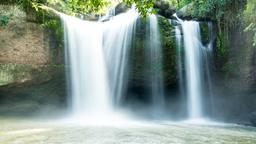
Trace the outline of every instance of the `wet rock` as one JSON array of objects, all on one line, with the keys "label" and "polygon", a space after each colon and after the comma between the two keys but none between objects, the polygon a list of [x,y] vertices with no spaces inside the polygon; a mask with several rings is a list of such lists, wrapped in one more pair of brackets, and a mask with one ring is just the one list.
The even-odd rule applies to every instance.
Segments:
[{"label": "wet rock", "polygon": [[115,15],[117,15],[121,13],[123,13],[130,9],[130,7],[126,4],[123,2],[121,3],[119,3],[115,8]]},{"label": "wet rock", "polygon": [[63,63],[64,49],[61,45],[62,41],[58,41],[54,30],[42,27],[38,22],[27,21],[28,17],[23,10],[16,6],[5,5],[5,6],[0,5],[0,13],[3,10],[13,16],[12,17],[8,25],[3,29],[1,29],[0,36],[0,113],[18,113],[22,114],[32,112],[30,113],[35,113],[48,106],[59,106],[65,103],[65,94],[66,90],[65,83],[65,67]]},{"label": "wet rock", "polygon": [[49,109],[52,111],[61,109],[65,110],[67,106],[66,82],[65,77],[65,73],[63,69],[56,73],[52,79],[43,82],[27,81],[23,83],[15,83],[3,86],[0,86],[0,115],[35,115]]},{"label": "wet rock", "polygon": [[193,3],[191,3],[187,5],[177,11],[177,13],[176,13],[179,18],[186,19],[193,19],[192,15],[193,7]]},{"label": "wet rock", "polygon": [[180,9],[176,12],[177,15],[180,19],[189,20],[205,21],[210,21],[214,20],[213,18],[205,16],[206,17],[202,17],[197,15],[193,15],[193,12],[195,8],[194,9],[193,2],[192,2],[188,4],[187,5]]},{"label": "wet rock", "polygon": [[159,0],[154,3],[154,7],[159,15],[161,15],[167,18],[173,18],[173,14],[176,12],[176,8],[170,5],[167,1]]},{"label": "wet rock", "polygon": [[[146,37],[147,33],[147,20],[140,19],[137,23],[136,28],[136,32],[130,59],[132,68],[131,73],[131,77],[130,82],[131,80],[132,85],[139,87],[147,87],[149,83],[148,78],[148,76],[151,72],[150,68],[147,63],[148,56],[147,58],[146,54],[148,50]],[[158,65],[162,65],[163,67],[163,72],[165,83],[164,81],[165,86],[168,86],[177,84],[177,79],[176,58],[176,50],[175,37],[175,33],[171,33],[174,29],[174,27],[165,17],[159,16],[158,19],[159,30],[163,56],[162,57],[162,64],[156,64]]]}]

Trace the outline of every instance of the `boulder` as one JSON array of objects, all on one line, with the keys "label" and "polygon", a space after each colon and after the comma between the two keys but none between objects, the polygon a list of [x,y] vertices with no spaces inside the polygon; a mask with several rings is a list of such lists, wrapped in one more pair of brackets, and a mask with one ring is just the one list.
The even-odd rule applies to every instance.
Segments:
[{"label": "boulder", "polygon": [[123,13],[129,10],[130,8],[128,5],[123,2],[121,3],[119,3],[115,8],[115,15],[119,15],[117,14]]},{"label": "boulder", "polygon": [[186,19],[192,19],[193,18],[192,15],[193,7],[193,3],[192,2],[187,5],[178,10],[177,13],[176,13],[179,18]]},{"label": "boulder", "polygon": [[158,14],[163,16],[167,18],[172,18],[174,13],[176,12],[176,8],[172,6],[166,1],[160,0],[158,0],[154,2],[154,8],[156,9],[157,13]]}]

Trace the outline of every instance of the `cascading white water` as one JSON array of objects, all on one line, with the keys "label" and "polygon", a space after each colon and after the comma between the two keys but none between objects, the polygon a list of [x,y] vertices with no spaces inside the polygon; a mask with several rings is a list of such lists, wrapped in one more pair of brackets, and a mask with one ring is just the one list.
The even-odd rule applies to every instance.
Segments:
[{"label": "cascading white water", "polygon": [[149,31],[147,43],[150,51],[149,57],[151,73],[150,74],[151,87],[151,91],[153,106],[153,111],[155,116],[161,115],[164,111],[165,102],[164,97],[163,79],[163,75],[162,56],[162,48],[160,39],[160,35],[158,25],[157,15],[150,15],[149,18]]},{"label": "cascading white water", "polygon": [[109,22],[104,23],[104,49],[108,66],[109,78],[109,83],[111,95],[114,105],[119,105],[122,101],[123,97],[123,93],[126,88],[127,83],[129,63],[128,62],[128,58],[131,46],[133,33],[134,34],[136,21],[139,15],[138,14],[134,8],[127,12],[116,16],[117,17],[113,17]]},{"label": "cascading white water", "polygon": [[183,67],[182,58],[183,60],[182,51],[182,35],[181,28],[179,26],[175,26],[175,30],[176,46],[177,61],[178,69],[179,84],[179,88],[182,96],[186,95],[185,94],[184,85],[184,78]]},{"label": "cascading white water", "polygon": [[106,14],[104,16],[99,18],[99,21],[103,22],[101,21],[107,21],[115,16],[115,7],[111,8],[110,8]]},{"label": "cascading white water", "polygon": [[90,117],[95,116],[101,116],[107,114],[111,111],[111,103],[109,97],[109,90],[107,74],[107,68],[105,62],[102,46],[103,38],[103,28],[101,23],[95,22],[82,21],[80,19],[64,15],[61,15],[64,22],[65,36],[67,42],[66,49],[67,47],[68,56],[70,71],[71,89],[72,101],[72,107],[73,113],[77,116],[86,116]]},{"label": "cascading white water", "polygon": [[85,117],[90,119],[99,118],[104,118],[108,117],[113,113],[114,107],[114,103],[119,103],[122,97],[122,93],[125,86],[125,70],[127,63],[127,57],[129,53],[129,49],[131,42],[133,29],[138,15],[136,11],[133,9],[125,13],[117,16],[107,22],[92,22],[80,20],[80,19],[62,14],[60,14],[64,24],[65,36],[65,42],[67,55],[66,56],[68,66],[69,64],[70,73],[69,71],[72,102],[72,110],[74,115],[80,117]]},{"label": "cascading white water", "polygon": [[185,59],[186,74],[187,86],[188,102],[188,107],[190,118],[191,119],[198,119],[202,118],[203,114],[202,109],[202,90],[203,92],[202,85],[202,70],[201,59],[202,55],[201,44],[200,27],[198,22],[194,21],[183,21],[182,24],[183,33],[184,37]]},{"label": "cascading white water", "polygon": [[[184,89],[186,84],[186,94],[188,98],[188,104],[189,122],[203,123],[209,121],[205,117],[203,110],[203,96],[208,95],[212,96],[212,90],[210,70],[209,57],[211,57],[212,50],[213,46],[214,36],[213,38],[212,24],[208,23],[209,40],[206,46],[203,45],[201,40],[200,23],[195,21],[184,21],[179,18],[175,13],[174,15],[177,19],[176,24],[180,24],[182,28],[182,35],[181,36],[181,30],[179,26],[175,26],[176,41],[176,45],[178,48],[178,59],[179,75],[179,79],[180,87]],[[184,58],[183,58],[181,50],[182,48],[182,37],[183,34],[184,54]],[[183,67],[182,62],[184,60],[185,64],[184,70],[185,68],[185,74],[184,76],[182,71]],[[183,90],[180,91],[184,94]]]}]

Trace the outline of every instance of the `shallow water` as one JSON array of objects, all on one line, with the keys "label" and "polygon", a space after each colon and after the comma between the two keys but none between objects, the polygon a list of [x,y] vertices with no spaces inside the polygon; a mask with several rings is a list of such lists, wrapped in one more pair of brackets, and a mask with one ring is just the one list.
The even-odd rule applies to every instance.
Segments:
[{"label": "shallow water", "polygon": [[203,144],[207,143],[212,144],[256,144],[256,128],[232,125],[224,126],[218,126],[196,125],[181,123],[171,123],[167,124],[166,122],[150,123],[140,123],[116,125],[110,126],[112,125],[75,125],[71,123],[55,122],[48,121],[42,122],[36,120],[32,121],[24,120],[2,119],[0,121],[0,143],[3,144],[121,144],[192,144]]}]

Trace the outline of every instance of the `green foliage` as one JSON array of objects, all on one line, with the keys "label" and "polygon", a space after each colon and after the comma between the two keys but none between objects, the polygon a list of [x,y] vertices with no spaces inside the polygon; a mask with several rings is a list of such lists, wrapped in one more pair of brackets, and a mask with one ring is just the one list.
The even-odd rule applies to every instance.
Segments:
[{"label": "green foliage", "polygon": [[44,27],[52,31],[54,35],[56,38],[58,44],[61,44],[57,47],[62,47],[63,41],[62,43],[63,37],[63,33],[64,33],[63,29],[61,25],[61,20],[57,18],[53,19],[48,19],[41,25]]},{"label": "green foliage", "polygon": [[30,12],[34,10],[38,11],[39,9],[39,7],[37,6],[44,4],[42,5],[47,5],[52,6],[63,12],[64,12],[68,14],[81,13],[85,14],[92,13],[101,13],[104,8],[110,4],[110,2],[106,0],[18,0],[19,5],[27,12]]},{"label": "green foliage", "polygon": [[59,44],[58,48],[62,47],[63,41],[62,43],[63,35],[63,27],[62,29],[60,18],[55,15],[56,14],[50,13],[40,8],[41,4],[46,5],[55,4],[61,0],[18,0],[18,3],[21,8],[25,11],[27,15],[27,20],[29,16],[30,17],[33,17],[29,19],[31,22],[31,19],[35,22],[42,24],[42,26],[48,30],[50,30],[57,41],[58,45]]},{"label": "green foliage", "polygon": [[230,63],[228,63],[228,59],[229,53],[228,47],[226,41],[225,34],[222,33],[217,36],[216,47],[216,60],[217,65],[216,65],[221,71],[221,72],[225,77],[226,78],[230,76],[231,76],[235,69],[234,65]]},{"label": "green foliage", "polygon": [[153,8],[154,4],[154,1],[156,0],[122,0],[129,5],[135,5],[136,7],[136,8],[141,15],[143,17],[147,17],[145,16],[149,13],[153,13],[155,12]]},{"label": "green foliage", "polygon": [[226,46],[225,43],[225,38],[224,34],[220,34],[217,38],[217,49],[218,53],[217,53],[219,58],[221,58],[222,59],[227,57],[228,53],[228,51],[226,47],[224,46]]},{"label": "green foliage", "polygon": [[[67,0],[66,3],[65,1],[63,6],[62,4],[62,9],[65,11],[71,11],[77,13],[100,13],[104,12],[101,10],[105,8],[104,7],[110,4],[110,3],[105,0],[85,0],[87,1],[83,0]],[[56,1],[55,2],[56,4]]]},{"label": "green foliage", "polygon": [[29,13],[30,12],[34,10],[34,9],[38,10],[38,4],[43,4],[47,2],[47,0],[18,0],[18,4],[20,5],[22,9]]},{"label": "green foliage", "polygon": [[166,18],[159,16],[158,18],[158,22],[160,33],[160,38],[162,47],[163,59],[162,57],[163,65],[162,67],[163,69],[164,78],[168,85],[173,84],[177,79],[177,67],[176,63],[177,51],[182,51],[176,47],[176,42],[175,38],[171,32],[175,29],[174,28]]},{"label": "green foliage", "polygon": [[10,16],[6,15],[0,15],[0,26],[7,26],[8,22],[9,24]]},{"label": "green foliage", "polygon": [[[38,7],[40,4],[52,6],[59,10],[63,12],[71,15],[82,14],[101,14],[106,12],[106,7],[110,7],[112,3],[108,0],[19,0],[19,4],[28,12],[34,9],[38,10]],[[122,1],[131,6],[131,5],[135,5],[137,9],[142,16],[146,16],[149,13],[153,13],[154,11],[153,7],[154,5],[154,1],[156,0],[124,0]]]},{"label": "green foliage", "polygon": [[179,3],[180,5],[180,0],[165,0],[172,6],[178,7]]},{"label": "green foliage", "polygon": [[177,3],[177,7],[180,8],[181,8],[187,5],[193,1],[191,0],[177,0],[178,2]]},{"label": "green foliage", "polygon": [[234,24],[238,17],[239,17],[239,13],[242,13],[243,9],[244,8],[246,4],[246,0],[181,0],[179,7],[180,8],[190,3],[192,4],[191,16],[198,18],[207,18],[221,22],[227,24],[225,25],[230,25]]},{"label": "green foliage", "polygon": [[[107,0],[17,0],[19,1],[19,3],[26,12],[30,12],[34,10],[38,11],[39,10],[38,6],[43,4],[54,8],[60,11],[70,15],[83,14],[102,14],[106,12],[107,8],[111,6],[111,1]],[[130,6],[135,5],[139,13],[144,17],[149,13],[154,13],[155,11],[153,8],[155,0],[122,0],[119,2],[124,2]],[[167,1],[171,4],[177,4],[176,0],[169,0]]]},{"label": "green foliage", "polygon": [[209,34],[208,23],[207,22],[204,22],[200,23],[200,30],[201,40],[203,45],[207,44],[210,40]]},{"label": "green foliage", "polygon": [[250,32],[254,33],[253,40],[253,44],[252,44],[255,48],[256,46],[256,2],[253,0],[248,0],[246,7],[246,10],[245,10],[243,15],[246,22],[247,27],[246,27],[244,31],[246,32]]}]

